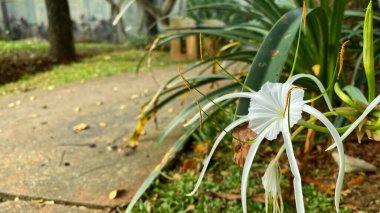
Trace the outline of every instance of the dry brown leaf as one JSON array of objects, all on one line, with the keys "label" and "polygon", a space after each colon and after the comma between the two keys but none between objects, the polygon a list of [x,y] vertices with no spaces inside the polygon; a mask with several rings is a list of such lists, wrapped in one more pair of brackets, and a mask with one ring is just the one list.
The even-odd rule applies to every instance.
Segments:
[{"label": "dry brown leaf", "polygon": [[307,176],[305,176],[304,178],[303,176],[303,181],[309,184],[312,184],[316,186],[316,187],[319,191],[327,193],[329,195],[334,195],[334,191],[335,185],[333,185],[330,187],[326,187],[324,184],[317,180],[315,180]]},{"label": "dry brown leaf", "polygon": [[363,175],[360,175],[356,177],[351,179],[351,180],[348,181],[348,184],[353,185],[358,185],[362,184],[365,178]]},{"label": "dry brown leaf", "polygon": [[195,209],[195,205],[191,204],[190,205],[189,204],[185,210],[185,212],[192,211],[196,210]]},{"label": "dry brown leaf", "polygon": [[79,132],[87,129],[90,127],[88,124],[84,123],[81,123],[73,127],[73,129],[75,132]]},{"label": "dry brown leaf", "polygon": [[197,157],[202,157],[206,152],[207,154],[207,147],[205,145],[201,144],[197,144],[194,148],[193,153],[194,151],[194,156]]},{"label": "dry brown leaf", "polygon": [[237,200],[241,198],[241,195],[239,194],[235,194],[220,192],[213,192],[214,195],[221,198],[229,200]]},{"label": "dry brown leaf", "polygon": [[251,145],[242,143],[242,142],[246,142],[251,141],[255,138],[256,134],[256,133],[251,130],[252,129],[247,128],[247,123],[246,125],[238,127],[237,127],[233,130],[233,134],[234,140],[233,138],[234,154],[234,162],[240,166],[242,167],[244,163],[250,147],[250,146]]},{"label": "dry brown leaf", "polygon": [[127,147],[128,147],[132,149],[133,149],[137,148],[139,143],[137,142],[139,141],[134,140],[130,140],[129,142],[128,140]]},{"label": "dry brown leaf", "polygon": [[[241,199],[241,195],[240,194],[236,194],[220,192],[211,192],[212,195],[225,199],[230,200],[236,200]],[[248,198],[251,200],[253,200],[257,202],[264,203],[265,203],[265,194],[261,193],[262,194],[256,194]]]},{"label": "dry brown leaf", "polygon": [[263,193],[259,194],[257,194],[250,197],[250,199],[256,201],[256,202],[265,203],[265,194]]},{"label": "dry brown leaf", "polygon": [[346,189],[348,190],[342,190],[341,193],[343,196],[347,196],[353,191],[350,189]]},{"label": "dry brown leaf", "polygon": [[181,170],[184,172],[196,171],[197,170],[198,162],[194,159],[188,159],[184,160],[184,161],[182,165]]},{"label": "dry brown leaf", "polygon": [[173,176],[173,179],[178,181],[179,180],[181,179],[181,175],[179,173],[175,173]]}]

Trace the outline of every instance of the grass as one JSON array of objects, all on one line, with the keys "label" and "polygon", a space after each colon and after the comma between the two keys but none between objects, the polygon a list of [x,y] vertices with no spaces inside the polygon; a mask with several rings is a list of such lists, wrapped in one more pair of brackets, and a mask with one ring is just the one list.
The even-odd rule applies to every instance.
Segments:
[{"label": "grass", "polygon": [[[0,41],[0,84],[5,84],[11,82],[15,82],[27,75],[31,75],[51,69],[55,65],[60,63],[49,56],[49,47],[47,42],[25,41],[20,41],[8,42]],[[113,44],[99,43],[76,43],[76,52],[79,59],[119,50],[123,50],[124,47]]]},{"label": "grass", "polygon": [[[146,52],[143,50],[120,50],[101,54],[92,57],[88,57],[74,63],[53,66],[52,69],[32,75],[24,75],[20,80],[0,86],[0,94],[3,95],[13,94],[35,89],[43,89],[60,85],[103,76],[110,76],[116,74],[135,71],[137,63]],[[163,67],[174,64],[167,53],[163,52],[154,52],[153,57],[152,68]],[[103,47],[98,45],[88,45],[80,44],[84,50],[100,50],[103,48],[107,48],[107,46]],[[142,71],[146,70],[146,66],[142,67]]]},{"label": "grass", "polygon": [[[0,58],[12,57],[16,57],[22,55],[27,55],[32,58],[39,56],[48,56],[48,50],[49,46],[47,42],[41,41],[37,42],[31,41],[11,41],[13,42],[5,41],[0,41]],[[93,55],[97,53],[116,50],[120,49],[120,46],[114,44],[102,43],[76,43],[75,46],[76,50],[79,55]]]},{"label": "grass", "polygon": [[[212,122],[207,122],[203,125],[203,129],[194,134],[194,139],[183,154],[180,157],[173,169],[162,173],[161,177],[154,182],[150,188],[138,202],[135,206],[133,212],[164,212],[185,212],[189,211],[196,212],[242,212],[240,199],[235,197],[240,195],[240,188],[242,168],[241,168],[233,162],[233,148],[231,142],[231,134],[220,144],[207,171],[200,188],[195,196],[186,196],[186,194],[192,191],[197,180],[202,163],[207,154],[207,151],[199,152],[199,146],[208,147],[205,149],[210,150],[212,143],[217,135],[222,131],[221,128],[227,125],[232,119],[221,112],[212,118]],[[269,149],[276,149],[268,146],[260,149],[259,153],[254,162],[251,171],[248,190],[248,212],[265,212],[264,195],[264,190],[261,182],[261,178],[271,158],[271,154],[265,153],[260,154],[260,152]],[[312,185],[304,184],[303,189],[306,212],[334,212],[334,197],[318,190]],[[281,185],[284,204],[284,212],[295,212],[292,187],[289,183],[291,176],[289,169],[285,169],[282,179]],[[188,160],[197,162],[197,166],[190,168],[186,162]],[[282,160],[281,168],[288,167],[287,162]],[[221,191],[227,198],[216,193]],[[341,212],[350,212],[343,208]]]}]

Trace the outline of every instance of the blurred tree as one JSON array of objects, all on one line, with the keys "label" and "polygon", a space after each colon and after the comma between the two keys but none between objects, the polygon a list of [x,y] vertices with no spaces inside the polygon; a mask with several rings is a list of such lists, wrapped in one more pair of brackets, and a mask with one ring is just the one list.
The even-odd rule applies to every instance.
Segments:
[{"label": "blurred tree", "polygon": [[[116,26],[116,29],[114,26],[112,29],[112,40],[117,43],[119,43],[125,40],[127,36],[127,35],[125,31],[125,24],[123,19],[120,19]],[[111,11],[110,25],[112,26],[112,23],[113,21],[120,12],[121,8],[121,6],[127,1],[123,0],[104,0],[108,3],[109,3]]]},{"label": "blurred tree", "polygon": [[167,17],[173,8],[176,2],[176,0],[159,0],[161,1],[153,0],[136,0],[136,1],[143,9],[145,13],[145,17],[146,25],[148,28],[148,34],[151,35],[155,35],[158,33],[157,22],[159,22],[165,26],[169,25],[169,21]]},{"label": "blurred tree", "polygon": [[48,36],[50,47],[49,51],[51,56],[61,62],[69,62],[75,59],[75,52],[73,35],[72,28],[72,22],[70,16],[70,12],[68,2],[68,0],[45,0],[48,18]]},{"label": "blurred tree", "polygon": [[[202,23],[204,20],[209,19],[216,19],[228,24],[236,24],[241,23],[247,21],[244,16],[241,15],[232,10],[221,10],[220,8],[196,9],[192,9],[201,6],[217,4],[237,4],[237,0],[187,0],[186,3],[186,8],[188,8],[187,15],[191,18],[195,20],[199,23]],[[282,0],[287,3],[292,3],[292,1],[286,0]]]},{"label": "blurred tree", "polygon": [[12,37],[11,33],[11,28],[9,23],[8,14],[6,3],[4,0],[0,1],[1,6],[1,10],[3,17],[3,21],[5,29],[7,34],[9,34],[8,37],[10,38]]}]

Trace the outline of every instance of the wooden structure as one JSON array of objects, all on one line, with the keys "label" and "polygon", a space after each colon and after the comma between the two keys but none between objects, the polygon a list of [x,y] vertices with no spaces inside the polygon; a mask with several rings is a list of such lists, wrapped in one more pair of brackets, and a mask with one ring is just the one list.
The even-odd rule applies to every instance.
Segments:
[{"label": "wooden structure", "polygon": [[[198,59],[198,47],[199,46],[198,42],[197,35],[193,34],[185,37],[177,38],[170,40],[170,55],[173,60],[189,60],[193,61]],[[193,19],[186,17],[171,17],[170,20],[170,28],[166,29],[167,31],[171,31],[175,33],[182,32],[191,32],[191,30],[196,28],[196,23]]]}]

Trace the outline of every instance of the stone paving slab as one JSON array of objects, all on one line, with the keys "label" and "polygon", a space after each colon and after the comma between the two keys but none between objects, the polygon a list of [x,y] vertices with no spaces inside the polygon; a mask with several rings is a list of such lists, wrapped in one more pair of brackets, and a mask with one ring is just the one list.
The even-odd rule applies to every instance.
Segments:
[{"label": "stone paving slab", "polygon": [[[70,84],[50,90],[37,90],[7,97],[0,98],[0,194],[15,196],[21,195],[36,198],[98,206],[99,208],[123,205],[130,200],[134,193],[160,160],[168,149],[177,140],[180,130],[173,134],[160,146],[155,145],[155,139],[166,122],[179,110],[178,105],[173,106],[174,111],[165,108],[158,118],[161,129],[157,130],[150,123],[146,129],[148,134],[144,136],[138,148],[127,156],[121,156],[115,151],[109,150],[109,144],[116,142],[123,136],[131,132],[134,128],[140,105],[158,88],[149,74],[124,74],[111,77],[97,79],[75,84]],[[155,71],[157,79],[162,82],[176,73],[176,68]],[[126,190],[123,194],[116,199],[109,199],[109,193],[115,189]],[[72,128],[79,123],[85,123],[89,125],[88,129],[75,133]],[[101,127],[98,123],[105,123],[107,127]]]}]

